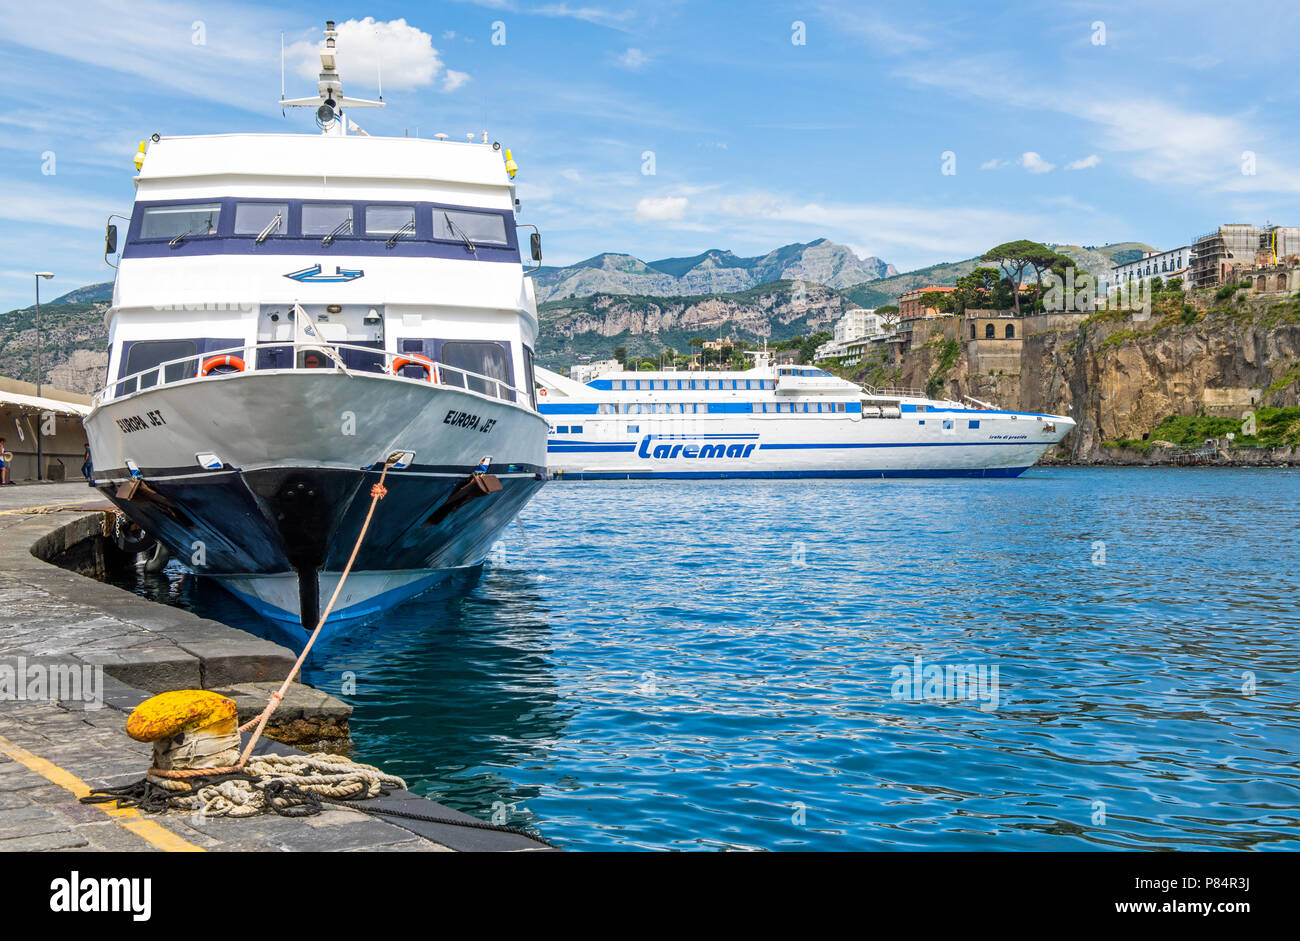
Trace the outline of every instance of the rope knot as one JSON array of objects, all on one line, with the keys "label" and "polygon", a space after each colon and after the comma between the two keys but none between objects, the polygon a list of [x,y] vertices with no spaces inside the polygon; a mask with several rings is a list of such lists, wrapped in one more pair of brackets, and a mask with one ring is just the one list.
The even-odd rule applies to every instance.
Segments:
[{"label": "rope knot", "polygon": [[386,496],[387,490],[382,483],[375,483],[371,489],[371,496],[380,499]]}]

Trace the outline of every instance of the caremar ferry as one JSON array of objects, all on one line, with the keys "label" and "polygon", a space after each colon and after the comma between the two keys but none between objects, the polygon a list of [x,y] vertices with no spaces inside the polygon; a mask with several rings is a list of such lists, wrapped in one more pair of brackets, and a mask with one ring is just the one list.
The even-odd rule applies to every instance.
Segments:
[{"label": "caremar ferry", "polygon": [[987,403],[931,399],[916,390],[873,390],[809,365],[774,365],[766,351],[758,351],[751,369],[740,371],[656,371],[608,373],[582,384],[538,366],[541,410],[551,425],[547,460],[553,477],[573,479],[895,477],[1015,477],[1026,471],[1073,429],[1076,422],[1065,416],[1000,410]]},{"label": "caremar ferry", "polygon": [[[350,111],[384,104],[345,97],[335,63],[337,33],[331,21],[325,30],[317,98],[282,100],[282,105],[315,108],[319,134],[228,134],[153,138],[137,154],[136,198],[126,226],[108,319],[111,344],[107,381],[85,423],[96,466],[94,483],[129,519],[197,573],[213,578],[264,615],[314,627],[356,541],[379,473],[387,465],[387,497],[380,503],[330,621],[369,616],[483,561],[492,543],[545,480],[547,424],[536,408],[532,358],[537,328],[535,292],[520,247],[513,157],[486,136],[466,142],[369,136],[355,126]],[[110,218],[105,258],[118,254],[118,228]],[[540,235],[534,229],[528,240],[532,260],[540,263]]]}]

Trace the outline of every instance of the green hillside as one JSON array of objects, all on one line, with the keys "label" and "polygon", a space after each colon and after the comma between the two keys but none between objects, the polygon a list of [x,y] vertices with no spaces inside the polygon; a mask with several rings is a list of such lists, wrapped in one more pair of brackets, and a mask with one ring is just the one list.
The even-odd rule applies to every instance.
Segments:
[{"label": "green hillside", "polygon": [[[857,304],[869,308],[896,303],[899,295],[915,289],[930,286],[949,286],[955,284],[957,278],[967,274],[982,263],[976,257],[963,260],[937,264],[848,288],[841,292]],[[1131,261],[1154,249],[1145,243],[1133,242],[1122,242],[1099,246],[1086,246],[1051,244],[1052,248],[1075,259],[1080,266],[1100,276],[1113,265]]]}]

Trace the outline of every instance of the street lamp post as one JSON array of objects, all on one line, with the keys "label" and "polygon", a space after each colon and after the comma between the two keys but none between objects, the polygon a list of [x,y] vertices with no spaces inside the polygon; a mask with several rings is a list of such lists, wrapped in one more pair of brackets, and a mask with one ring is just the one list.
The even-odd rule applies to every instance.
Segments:
[{"label": "street lamp post", "polygon": [[[39,291],[39,283],[42,278],[49,279],[54,277],[53,273],[47,272],[35,272],[35,293],[36,357],[37,399],[41,397],[42,390],[41,357],[41,329]],[[38,425],[36,437],[37,453],[37,480],[43,480],[43,451],[42,442],[43,424],[38,411]]]}]

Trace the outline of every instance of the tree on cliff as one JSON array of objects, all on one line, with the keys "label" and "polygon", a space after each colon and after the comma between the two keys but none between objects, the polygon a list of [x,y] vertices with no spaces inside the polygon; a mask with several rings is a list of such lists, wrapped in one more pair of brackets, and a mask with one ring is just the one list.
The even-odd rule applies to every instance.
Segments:
[{"label": "tree on cliff", "polygon": [[1023,282],[1026,269],[1034,269],[1036,280],[1041,278],[1042,272],[1048,269],[1065,257],[1040,243],[1021,239],[997,245],[980,256],[980,260],[995,263],[999,266],[1011,282],[1013,289],[1013,302],[1016,313],[1020,314],[1020,294],[1019,287]]},{"label": "tree on cliff", "polygon": [[994,289],[1001,278],[998,269],[990,267],[978,267],[970,273],[957,278],[955,284],[956,290],[949,295],[952,311],[961,315],[969,308],[986,307]]}]

